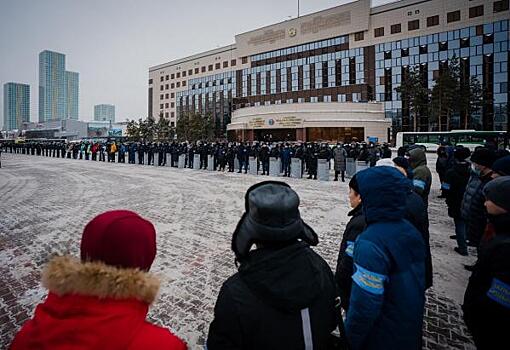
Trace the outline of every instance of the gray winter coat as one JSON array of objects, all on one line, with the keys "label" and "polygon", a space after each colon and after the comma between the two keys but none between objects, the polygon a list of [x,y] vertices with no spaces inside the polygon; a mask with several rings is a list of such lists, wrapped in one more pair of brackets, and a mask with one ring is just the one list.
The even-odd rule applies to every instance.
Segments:
[{"label": "gray winter coat", "polygon": [[346,150],[342,147],[341,147],[336,146],[333,150],[334,168],[335,171],[345,171],[346,169],[346,162],[347,154]]}]

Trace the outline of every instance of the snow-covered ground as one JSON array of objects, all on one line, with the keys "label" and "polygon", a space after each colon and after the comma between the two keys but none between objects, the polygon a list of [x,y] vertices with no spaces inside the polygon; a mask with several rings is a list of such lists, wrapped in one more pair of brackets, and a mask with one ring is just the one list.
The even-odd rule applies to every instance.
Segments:
[{"label": "snow-covered ground", "polygon": [[[159,300],[151,309],[150,318],[159,324],[169,327],[189,343],[191,349],[199,348],[206,336],[218,290],[224,280],[236,271],[233,254],[230,249],[231,235],[243,211],[245,191],[252,185],[270,177],[182,169],[62,159],[10,154],[3,153],[0,174],[0,318],[2,325],[0,331],[0,348],[10,342],[15,331],[25,319],[31,315],[33,308],[45,295],[38,282],[41,267],[51,254],[66,253],[78,255],[80,238],[84,225],[97,214],[112,209],[125,209],[134,210],[154,223],[158,234],[158,254],[152,270],[164,279]],[[316,249],[334,268],[342,233],[348,220],[348,182],[321,182],[303,179],[278,178],[289,183],[301,197],[301,216],[319,234],[320,242]],[[435,175],[430,201],[429,215],[434,274],[433,299],[448,304],[447,313],[457,313],[469,275],[462,265],[474,263],[474,257],[463,257],[454,253],[455,242],[448,237],[454,233],[453,222],[448,216],[445,204],[438,196],[439,181]],[[454,322],[461,335],[463,326],[459,320],[450,321],[446,314],[446,322]],[[434,342],[448,344],[445,339],[435,337]],[[431,170],[435,163],[434,155],[429,155]]]}]

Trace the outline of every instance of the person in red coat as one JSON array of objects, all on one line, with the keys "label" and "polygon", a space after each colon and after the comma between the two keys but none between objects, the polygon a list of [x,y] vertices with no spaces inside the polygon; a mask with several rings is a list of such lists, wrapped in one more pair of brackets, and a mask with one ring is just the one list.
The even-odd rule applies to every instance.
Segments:
[{"label": "person in red coat", "polygon": [[37,306],[33,318],[25,323],[11,344],[11,350],[28,349],[154,349],[187,350],[186,344],[166,329],[151,324],[145,321],[149,306],[156,298],[160,283],[156,277],[148,273],[156,254],[156,234],[154,226],[134,212],[122,210],[105,212],[96,217],[86,226],[82,236],[81,247],[81,259],[68,256],[59,256],[52,258],[44,269],[42,275],[42,285],[49,290],[47,298]]}]

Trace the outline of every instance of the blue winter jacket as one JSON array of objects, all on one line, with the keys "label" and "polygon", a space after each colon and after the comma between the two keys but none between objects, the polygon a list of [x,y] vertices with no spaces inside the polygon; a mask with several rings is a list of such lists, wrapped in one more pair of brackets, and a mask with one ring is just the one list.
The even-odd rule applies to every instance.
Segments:
[{"label": "blue winter jacket", "polygon": [[355,242],[353,256],[355,267],[349,308],[346,321],[346,333],[353,350],[364,349],[412,350],[421,348],[423,315],[425,299],[425,247],[423,238],[416,228],[405,217],[406,195],[412,185],[396,168],[384,166],[367,169],[358,173],[357,176],[367,227]]}]

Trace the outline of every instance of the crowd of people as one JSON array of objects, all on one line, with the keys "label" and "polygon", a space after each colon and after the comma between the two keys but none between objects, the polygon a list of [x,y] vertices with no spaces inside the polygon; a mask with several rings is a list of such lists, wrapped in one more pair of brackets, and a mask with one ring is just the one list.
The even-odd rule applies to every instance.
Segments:
[{"label": "crowd of people", "polygon": [[216,143],[203,141],[193,142],[150,143],[140,142],[126,142],[112,141],[98,142],[86,141],[65,143],[58,142],[29,141],[24,143],[14,143],[4,144],[4,150],[13,153],[19,153],[31,155],[124,163],[137,164],[178,167],[179,157],[184,154],[184,167],[191,168],[198,166],[194,163],[195,155],[199,155],[199,169],[208,169],[208,157],[213,156],[213,170],[233,172],[237,169],[239,173],[247,173],[250,165],[249,158],[253,157],[256,161],[257,167],[257,174],[269,175],[270,157],[280,159],[280,172],[283,176],[290,177],[292,164],[292,158],[299,158],[301,162],[301,175],[306,174],[309,179],[317,179],[318,159],[325,159],[329,163],[334,161],[335,181],[341,180],[345,182],[346,159],[351,158],[366,162],[370,166],[374,165],[379,158],[391,158],[391,151],[388,144],[361,143],[355,142],[345,144],[341,143],[334,145],[321,142],[286,142],[276,143],[254,142],[240,142],[234,143],[220,142]]},{"label": "crowd of people", "polygon": [[[245,210],[233,233],[231,244],[238,271],[224,282],[219,292],[205,345],[205,349],[381,349],[402,350],[421,349],[426,290],[433,285],[432,259],[430,250],[428,206],[432,180],[424,149],[420,147],[401,148],[393,159],[376,146],[338,145],[331,150],[326,146],[328,153],[340,150],[346,156],[359,149],[358,159],[365,150],[379,149],[372,167],[355,174],[349,182],[350,219],[342,234],[336,268],[333,272],[324,259],[311,248],[319,243],[318,234],[301,219],[298,194],[285,182],[264,181],[249,188],[245,195]],[[135,349],[155,348],[186,349],[186,344],[170,331],[145,322],[147,311],[157,293],[159,282],[148,272],[156,255],[156,231],[149,221],[130,211],[111,211],[99,215],[86,225],[82,236],[80,259],[65,256],[53,257],[43,271],[42,283],[49,291],[48,297],[36,309],[34,317],[24,325],[13,341],[12,349],[67,348],[78,343],[84,348],[112,348]],[[440,178],[442,194],[454,223],[459,255],[466,255],[468,244],[476,247],[478,258],[472,269],[463,304],[464,319],[478,349],[507,349],[508,343],[505,330],[510,322],[510,154],[482,146],[471,153],[466,147],[445,145],[439,148],[436,166]],[[310,146],[320,154],[321,145],[283,145],[268,150],[278,149],[280,158],[287,147],[306,152]],[[252,154],[253,145],[236,145],[236,152]],[[261,144],[256,154],[259,158],[266,145]],[[221,145],[211,145],[207,150],[221,149]]]}]

